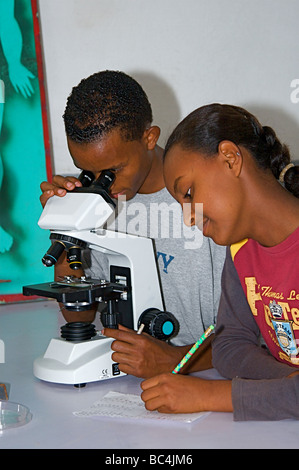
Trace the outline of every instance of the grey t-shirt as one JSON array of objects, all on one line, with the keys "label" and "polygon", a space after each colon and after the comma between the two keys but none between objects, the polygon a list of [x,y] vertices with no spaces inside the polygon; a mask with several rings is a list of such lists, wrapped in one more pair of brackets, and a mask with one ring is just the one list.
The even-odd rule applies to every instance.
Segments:
[{"label": "grey t-shirt", "polygon": [[[179,333],[171,342],[175,345],[184,345],[194,343],[209,325],[215,324],[220,296],[221,286],[221,275],[225,257],[225,247],[218,246],[210,239],[203,237],[202,232],[196,227],[187,227],[183,222],[181,207],[165,188],[155,193],[149,194],[138,194],[131,200],[127,201],[121,206],[115,219],[108,221],[107,228],[151,238],[154,240],[155,253],[159,271],[163,297],[166,310],[174,314],[180,325]],[[87,275],[108,279],[108,262],[104,254],[93,251],[91,255],[90,266],[84,268]]]}]

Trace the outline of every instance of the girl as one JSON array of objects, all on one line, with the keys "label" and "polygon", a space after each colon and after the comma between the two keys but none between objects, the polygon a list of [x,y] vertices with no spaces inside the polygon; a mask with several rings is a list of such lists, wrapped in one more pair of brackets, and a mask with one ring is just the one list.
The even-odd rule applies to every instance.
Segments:
[{"label": "girl", "polygon": [[[191,214],[187,224],[201,226],[205,236],[210,236],[217,244],[228,246],[222,281],[222,295],[218,314],[217,327],[223,329],[213,342],[213,364],[220,374],[230,380],[209,381],[192,376],[172,374],[163,374],[142,382],[142,397],[147,409],[178,413],[202,411],[233,411],[235,420],[274,420],[288,418],[299,418],[298,398],[299,394],[299,202],[299,167],[291,163],[288,148],[280,143],[272,128],[262,126],[254,116],[240,107],[217,104],[212,104],[197,109],[184,119],[173,132],[166,145],[164,157],[164,172],[167,189],[180,204],[191,203]],[[197,216],[197,203],[203,203],[203,217]]]}]

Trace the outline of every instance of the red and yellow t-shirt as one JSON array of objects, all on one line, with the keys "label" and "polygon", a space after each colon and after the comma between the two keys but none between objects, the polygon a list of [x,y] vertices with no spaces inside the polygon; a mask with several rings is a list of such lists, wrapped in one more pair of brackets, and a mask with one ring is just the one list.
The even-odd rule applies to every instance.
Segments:
[{"label": "red and yellow t-shirt", "polygon": [[250,239],[231,246],[231,255],[252,313],[271,354],[279,361],[299,367],[299,227],[288,238],[278,245],[268,248],[262,246],[255,241]]}]

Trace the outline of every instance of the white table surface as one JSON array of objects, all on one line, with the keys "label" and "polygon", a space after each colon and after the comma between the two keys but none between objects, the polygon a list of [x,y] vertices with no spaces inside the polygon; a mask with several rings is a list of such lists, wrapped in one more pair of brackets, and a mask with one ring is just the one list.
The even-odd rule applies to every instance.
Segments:
[{"label": "white table surface", "polygon": [[[28,424],[17,428],[0,431],[0,449],[86,449],[90,448],[120,450],[119,449],[234,449],[299,448],[299,421],[287,420],[276,422],[234,422],[232,413],[210,413],[204,419],[191,423],[144,420],[105,418],[80,418],[73,415],[73,411],[80,411],[90,406],[111,390],[126,393],[140,394],[140,379],[130,376],[125,376],[99,382],[87,384],[86,388],[78,389],[69,385],[54,384],[40,381],[33,376],[32,367],[34,359],[44,353],[51,338],[58,336],[60,319],[56,301],[39,301],[5,305],[0,305],[0,338],[5,344],[5,362],[0,364],[0,383],[9,384],[9,400],[26,405],[31,411],[33,418]],[[204,372],[205,377],[215,378],[215,370]]]}]

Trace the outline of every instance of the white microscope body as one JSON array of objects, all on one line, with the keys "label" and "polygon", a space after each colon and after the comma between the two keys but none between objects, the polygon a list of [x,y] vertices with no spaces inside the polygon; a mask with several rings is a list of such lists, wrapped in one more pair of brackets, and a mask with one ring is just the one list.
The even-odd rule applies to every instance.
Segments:
[{"label": "white microscope body", "polygon": [[[118,321],[126,326],[135,330],[139,327],[142,314],[148,333],[155,326],[167,335],[163,339],[171,338],[177,329],[176,318],[164,311],[152,240],[147,238],[101,229],[114,210],[113,201],[103,193],[85,192],[82,187],[78,192],[69,192],[62,198],[55,196],[49,199],[38,222],[39,227],[52,231],[50,237],[54,243],[45,256],[49,260],[57,255],[55,251],[69,249],[70,264],[75,263],[70,253],[75,244],[79,250],[83,247],[102,252],[108,257],[110,272],[110,280],[100,280],[71,278],[56,282],[23,287],[24,295],[39,295],[55,298],[70,310],[84,310],[96,301],[105,301],[108,306],[108,314],[104,317],[115,323],[112,327],[117,328]],[[85,339],[84,332],[76,338],[76,328],[70,339],[65,336],[52,339],[44,355],[34,360],[34,376],[45,381],[80,386],[90,382],[117,377],[123,374],[112,360],[111,339],[94,332],[92,337]],[[78,323],[68,323],[62,330],[70,326],[81,327]],[[90,324],[83,324],[84,328],[90,329]]]}]

